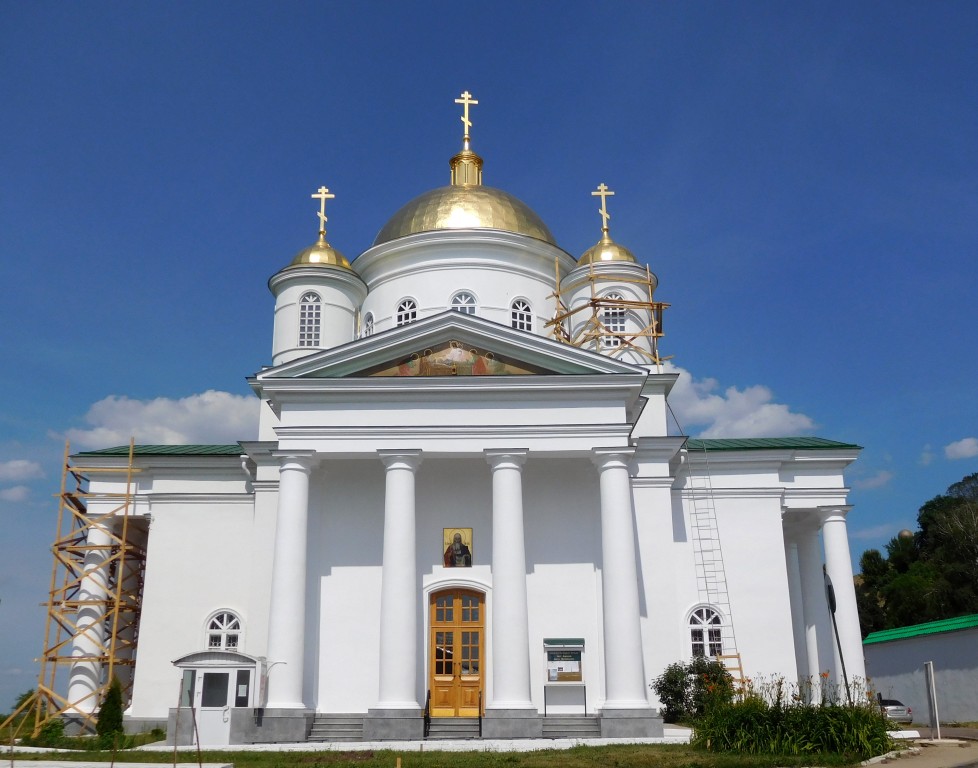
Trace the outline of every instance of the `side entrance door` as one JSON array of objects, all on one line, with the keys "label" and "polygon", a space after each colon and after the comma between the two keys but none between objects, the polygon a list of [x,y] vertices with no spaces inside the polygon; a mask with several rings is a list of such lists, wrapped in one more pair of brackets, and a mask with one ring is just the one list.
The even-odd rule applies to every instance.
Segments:
[{"label": "side entrance door", "polygon": [[230,709],[232,698],[231,688],[234,671],[225,671],[197,670],[196,690],[197,694],[197,725],[200,746],[224,745],[229,743],[230,731]]},{"label": "side entrance door", "polygon": [[485,615],[484,594],[464,589],[451,589],[433,593],[430,598],[429,611],[430,636],[429,643],[429,688],[431,695],[431,717],[475,717],[479,715],[484,695],[484,655]]}]

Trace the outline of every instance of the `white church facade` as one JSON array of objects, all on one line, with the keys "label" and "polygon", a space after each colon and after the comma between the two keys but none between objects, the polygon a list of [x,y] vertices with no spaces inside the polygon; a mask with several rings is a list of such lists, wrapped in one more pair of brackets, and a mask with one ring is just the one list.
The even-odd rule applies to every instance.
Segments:
[{"label": "white church facade", "polygon": [[[843,471],[858,456],[858,446],[816,438],[686,440],[667,429],[668,398],[678,375],[662,371],[656,345],[662,323],[656,277],[608,233],[604,184],[599,188],[604,224],[600,241],[578,259],[560,248],[540,217],[513,196],[481,184],[482,160],[469,146],[469,94],[463,94],[464,148],[451,159],[451,184],[420,195],[392,216],[370,247],[350,262],[325,241],[327,189],[320,189],[320,238],[268,281],[275,300],[272,362],[248,379],[261,404],[259,438],[234,445],[135,446],[132,515],[146,552],[127,717],[131,724],[168,722],[170,740],[207,744],[300,741],[310,738],[422,739],[431,724],[476,722],[484,737],[543,737],[573,717],[602,736],[656,736],[663,731],[650,681],[670,663],[699,654],[735,658],[746,673],[801,678],[865,676],[845,520],[849,509]],[[75,465],[119,468],[93,477],[91,510],[98,516],[98,493],[118,493],[127,483],[128,449],[113,448],[74,455]],[[81,661],[71,670],[71,697],[80,701],[106,671]],[[825,582],[834,584],[835,635]]]}]

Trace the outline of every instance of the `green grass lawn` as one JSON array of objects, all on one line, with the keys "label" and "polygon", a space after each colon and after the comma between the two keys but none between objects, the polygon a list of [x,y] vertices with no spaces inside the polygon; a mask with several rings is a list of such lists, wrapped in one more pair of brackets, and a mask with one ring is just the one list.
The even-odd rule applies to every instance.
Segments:
[{"label": "green grass lawn", "polygon": [[[340,768],[347,765],[362,768],[393,768],[400,756],[402,768],[601,768],[792,768],[796,766],[852,766],[860,761],[835,755],[797,757],[716,755],[684,745],[615,745],[529,752],[442,752],[438,751],[402,752],[397,750],[338,752],[257,752],[205,751],[200,755],[203,762],[233,763],[237,768]],[[16,754],[17,761],[57,759],[61,760],[112,761],[111,752],[80,752],[76,754]],[[115,757],[116,762],[173,763],[173,752],[119,752]],[[177,760],[183,763],[196,762],[196,752],[180,750]],[[0,752],[0,761],[8,756]]]}]

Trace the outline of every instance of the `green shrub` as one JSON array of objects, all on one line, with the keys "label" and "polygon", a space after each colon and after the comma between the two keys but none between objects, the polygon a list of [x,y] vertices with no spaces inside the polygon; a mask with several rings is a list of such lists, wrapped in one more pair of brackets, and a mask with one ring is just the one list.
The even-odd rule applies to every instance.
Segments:
[{"label": "green shrub", "polygon": [[734,691],[732,678],[723,665],[718,661],[701,657],[695,657],[687,663],[677,662],[669,665],[660,676],[653,680],[651,686],[663,707],[663,719],[672,723],[695,718],[716,705],[727,703],[732,700]]},{"label": "green shrub", "polygon": [[64,748],[69,740],[64,733],[64,722],[59,718],[52,718],[42,724],[36,736],[27,736],[22,739],[22,743],[28,746],[56,748]]},{"label": "green shrub", "polygon": [[892,747],[887,731],[889,724],[876,705],[864,697],[856,700],[864,703],[848,705],[839,703],[819,705],[805,702],[800,694],[792,691],[780,679],[765,685],[762,693],[751,686],[742,700],[709,708],[694,723],[692,745],[716,752],[735,752],[744,754],[798,756],[803,755],[842,754],[854,762],[887,752]]},{"label": "green shrub", "polygon": [[123,713],[122,686],[117,677],[113,677],[99,710],[96,728],[96,732],[106,744],[106,748],[111,747],[113,742],[112,735],[123,733]]}]

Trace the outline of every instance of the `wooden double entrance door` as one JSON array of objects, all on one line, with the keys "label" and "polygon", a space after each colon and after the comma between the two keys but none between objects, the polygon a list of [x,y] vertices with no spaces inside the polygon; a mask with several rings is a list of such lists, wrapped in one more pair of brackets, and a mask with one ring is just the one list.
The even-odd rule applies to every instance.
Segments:
[{"label": "wooden double entrance door", "polygon": [[485,606],[483,594],[472,590],[460,589],[448,589],[431,594],[429,605],[430,638],[429,643],[429,669],[430,711],[432,717],[475,717],[480,714],[484,688]]}]

